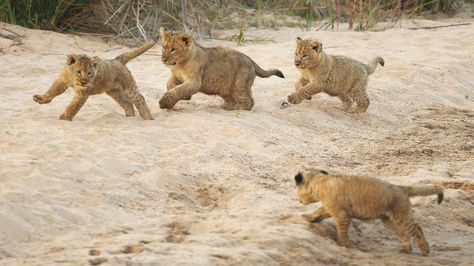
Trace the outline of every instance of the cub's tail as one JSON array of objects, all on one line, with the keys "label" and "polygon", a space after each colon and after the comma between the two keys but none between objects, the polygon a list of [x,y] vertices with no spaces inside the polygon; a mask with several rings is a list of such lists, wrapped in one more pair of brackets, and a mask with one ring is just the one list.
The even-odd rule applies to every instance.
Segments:
[{"label": "cub's tail", "polygon": [[435,193],[438,197],[437,201],[439,205],[443,201],[444,195],[443,190],[441,187],[437,186],[398,186],[401,188],[407,193],[409,197],[418,196],[424,196],[435,195]]},{"label": "cub's tail", "polygon": [[382,57],[378,56],[379,57],[375,57],[369,64],[364,64],[364,65],[366,69],[368,74],[370,75],[370,74],[374,73],[377,66],[379,63],[382,66],[384,66],[384,61]]},{"label": "cub's tail", "polygon": [[252,60],[251,60],[253,64],[255,69],[256,75],[260,77],[265,78],[269,77],[273,75],[277,76],[281,78],[284,78],[284,76],[282,72],[280,70],[276,69],[265,70],[263,69],[259,66]]},{"label": "cub's tail", "polygon": [[134,58],[140,55],[152,47],[156,44],[156,41],[150,41],[136,48],[126,52],[116,57],[115,59],[120,61],[124,65]]}]

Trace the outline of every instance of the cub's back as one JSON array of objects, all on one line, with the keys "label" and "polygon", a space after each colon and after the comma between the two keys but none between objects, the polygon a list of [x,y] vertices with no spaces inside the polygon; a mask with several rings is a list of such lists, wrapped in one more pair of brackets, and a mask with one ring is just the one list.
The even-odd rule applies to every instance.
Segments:
[{"label": "cub's back", "polygon": [[335,55],[336,56],[332,56],[334,60],[334,64],[333,69],[337,71],[338,72],[344,72],[348,74],[353,72],[362,74],[363,73],[367,74],[366,68],[365,68],[363,63],[347,56]]},{"label": "cub's back", "polygon": [[203,66],[202,81],[202,89],[204,93],[213,94],[226,92],[230,93],[234,86],[235,82],[244,72],[248,75],[255,76],[255,70],[251,59],[247,56],[234,49],[217,47],[211,48],[204,48],[206,52],[207,56],[206,60]]},{"label": "cub's back", "polygon": [[380,215],[384,215],[391,207],[393,203],[400,195],[393,185],[371,177],[349,176],[340,177],[339,183],[340,181],[342,189],[338,194],[338,198],[343,199],[344,208],[352,213],[356,219],[370,219],[379,217]]},{"label": "cub's back", "polygon": [[94,81],[94,87],[101,87],[109,89],[114,89],[122,87],[122,88],[126,88],[134,85],[135,81],[129,69],[118,60],[114,59],[110,60],[102,60],[99,62],[97,72]]}]

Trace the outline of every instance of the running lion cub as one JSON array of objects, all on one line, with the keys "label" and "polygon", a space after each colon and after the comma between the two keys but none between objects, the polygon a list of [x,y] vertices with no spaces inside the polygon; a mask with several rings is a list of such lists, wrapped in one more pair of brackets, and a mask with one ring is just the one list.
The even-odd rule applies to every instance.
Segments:
[{"label": "running lion cub", "polygon": [[159,101],[160,108],[171,109],[179,100],[190,100],[193,94],[200,92],[210,95],[218,95],[224,99],[223,109],[227,110],[250,110],[254,105],[251,88],[256,76],[267,78],[273,75],[284,78],[282,72],[276,69],[264,70],[257,65],[251,58],[233,49],[215,47],[211,48],[206,48],[202,47],[195,42],[190,34],[182,32],[170,32],[161,27],[160,32],[163,45],[161,61],[171,69],[172,75],[167,84],[167,91]]},{"label": "running lion cub", "polygon": [[50,102],[57,96],[63,93],[68,87],[72,87],[75,92],[75,96],[64,112],[60,115],[59,119],[72,121],[73,118],[86,101],[90,95],[105,93],[112,97],[124,110],[126,116],[135,116],[134,105],[138,110],[141,117],[146,120],[153,120],[144,98],[139,92],[134,79],[130,71],[126,68],[125,64],[154,46],[156,42],[152,41],[145,44],[137,48],[122,54],[111,60],[102,60],[96,57],[92,58],[86,55],[79,55],[71,54],[67,56],[66,64],[59,76],[45,94],[41,95],[34,95],[33,100],[41,104],[46,104]]},{"label": "running lion cub", "polygon": [[375,71],[377,64],[384,66],[384,60],[380,57],[374,58],[370,64],[364,64],[351,58],[343,56],[332,56],[325,54],[322,48],[322,43],[316,40],[308,39],[304,40],[298,37],[296,41],[295,65],[300,71],[301,75],[295,84],[295,88],[296,92],[288,95],[288,101],[293,104],[299,104],[305,99],[310,100],[312,96],[318,93],[323,92],[331,96],[337,96],[342,101],[344,111],[349,112],[355,100],[357,107],[353,112],[357,113],[365,112],[369,105],[369,99],[366,92],[368,81],[368,76]]},{"label": "running lion cub", "polygon": [[437,201],[439,205],[442,201],[444,196],[442,188],[435,186],[401,186],[390,184],[374,178],[355,176],[338,175],[330,174],[323,170],[314,170],[304,175],[299,172],[295,177],[299,199],[302,204],[308,204],[321,201],[323,206],[311,214],[304,216],[309,222],[317,222],[330,217],[335,217],[338,242],[339,246],[348,246],[348,230],[352,219],[368,220],[380,218],[388,228],[395,232],[400,238],[402,242],[401,252],[407,253],[411,251],[411,241],[413,237],[421,250],[421,254],[425,256],[429,254],[429,245],[425,239],[421,228],[413,219],[409,197],[437,194]]}]

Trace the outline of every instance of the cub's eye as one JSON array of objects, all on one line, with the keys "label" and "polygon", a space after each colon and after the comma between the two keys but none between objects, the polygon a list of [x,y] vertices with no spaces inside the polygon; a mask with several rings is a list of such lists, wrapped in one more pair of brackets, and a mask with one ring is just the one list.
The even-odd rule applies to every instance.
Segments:
[{"label": "cub's eye", "polygon": [[92,76],[92,72],[88,72],[88,76]]},{"label": "cub's eye", "polygon": [[79,70],[75,72],[80,75],[81,73],[81,71]]},{"label": "cub's eye", "polygon": [[176,49],[175,48],[171,48],[170,53],[172,53],[176,51]]},{"label": "cub's eye", "polygon": [[309,55],[304,55],[301,57],[305,58]]}]

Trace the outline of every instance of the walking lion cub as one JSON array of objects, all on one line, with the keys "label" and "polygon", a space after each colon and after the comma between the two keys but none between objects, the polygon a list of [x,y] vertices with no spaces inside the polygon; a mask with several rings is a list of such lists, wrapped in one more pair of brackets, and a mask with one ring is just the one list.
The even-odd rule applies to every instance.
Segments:
[{"label": "walking lion cub", "polygon": [[373,178],[356,176],[334,175],[322,170],[313,170],[306,174],[298,173],[295,178],[299,199],[302,204],[308,204],[321,201],[324,206],[304,217],[311,222],[318,222],[330,217],[335,217],[338,244],[342,246],[348,246],[348,231],[352,219],[368,220],[380,218],[386,226],[397,234],[402,242],[401,252],[407,253],[411,252],[411,239],[414,238],[423,256],[429,255],[429,245],[425,239],[421,228],[413,219],[409,197],[416,196],[424,196],[436,194],[438,205],[443,201],[443,189],[436,186],[398,186]]},{"label": "walking lion cub", "polygon": [[210,95],[218,95],[224,99],[223,109],[227,110],[251,110],[254,105],[251,88],[256,76],[267,78],[273,75],[284,78],[282,72],[276,69],[264,70],[257,65],[253,60],[244,54],[233,49],[216,47],[210,48],[206,48],[202,47],[195,42],[190,34],[183,32],[170,32],[161,27],[160,31],[163,47],[161,59],[164,64],[171,69],[172,75],[167,84],[167,91],[162,97],[159,102],[161,108],[171,109],[179,100],[190,100],[193,94],[200,92]]},{"label": "walking lion cub", "polygon": [[288,101],[293,104],[300,104],[304,99],[311,100],[312,96],[318,93],[323,92],[331,96],[337,96],[342,101],[344,111],[349,112],[355,100],[357,107],[353,112],[358,113],[365,112],[369,105],[369,99],[366,90],[368,82],[368,76],[375,71],[377,64],[384,66],[384,61],[381,57],[377,57],[369,64],[364,64],[351,58],[343,56],[332,56],[325,54],[322,48],[322,43],[316,40],[308,39],[304,40],[298,37],[296,41],[295,65],[300,71],[301,77],[295,82],[295,88],[296,92],[288,95]]},{"label": "walking lion cub", "polygon": [[59,76],[45,94],[41,95],[34,95],[33,100],[41,104],[46,104],[50,102],[57,96],[65,92],[68,87],[72,87],[75,92],[75,96],[64,112],[60,115],[60,119],[72,121],[73,118],[85,103],[89,96],[105,92],[110,96],[124,109],[126,116],[135,116],[134,104],[138,110],[141,117],[146,120],[154,120],[146,104],[144,97],[139,93],[134,79],[130,71],[125,66],[127,62],[143,53],[157,43],[153,41],[118,56],[112,60],[103,60],[96,57],[92,58],[86,55],[79,55],[71,54],[67,56],[66,64]]}]

